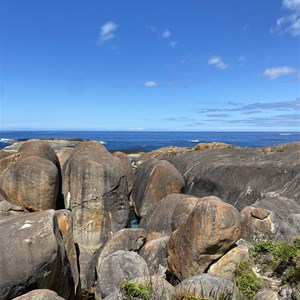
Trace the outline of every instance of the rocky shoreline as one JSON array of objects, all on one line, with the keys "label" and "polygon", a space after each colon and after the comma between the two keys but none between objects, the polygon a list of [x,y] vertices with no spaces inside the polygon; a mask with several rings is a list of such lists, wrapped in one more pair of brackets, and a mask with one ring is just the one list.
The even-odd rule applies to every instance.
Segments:
[{"label": "rocky shoreline", "polygon": [[[111,154],[100,142],[77,139],[49,139],[41,140],[18,141],[0,152],[0,299],[202,299],[298,299],[300,295],[300,281],[279,281],[272,275],[267,278],[273,284],[261,286],[251,297],[244,291],[237,278],[240,264],[251,257],[252,244],[262,241],[291,244],[300,236],[300,143],[292,143],[273,147],[243,148],[221,143],[203,143],[191,148],[168,147],[145,153],[137,149],[132,152],[117,151]],[[152,286],[148,298],[124,294],[133,281],[139,288]],[[267,276],[264,271],[253,268],[252,272],[261,281]],[[138,228],[129,228],[131,215],[139,222]]]}]

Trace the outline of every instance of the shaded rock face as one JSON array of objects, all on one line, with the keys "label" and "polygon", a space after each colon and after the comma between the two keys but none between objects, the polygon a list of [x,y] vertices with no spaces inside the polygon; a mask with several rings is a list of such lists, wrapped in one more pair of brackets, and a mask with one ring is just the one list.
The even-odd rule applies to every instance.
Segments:
[{"label": "shaded rock face", "polygon": [[[207,297],[212,297],[215,299],[219,299],[223,294],[228,295],[232,295],[234,291],[234,286],[233,282],[220,277],[214,276],[207,274],[202,274],[200,275],[196,275],[186,279],[176,286],[175,293],[175,299],[183,299],[184,296],[191,295],[198,297],[204,296]],[[227,298],[231,300],[231,297]]]},{"label": "shaded rock face", "polygon": [[200,198],[189,196],[183,197],[185,198],[180,199],[175,208],[172,215],[171,224],[171,229],[172,233],[174,231],[182,225],[184,224],[187,219],[194,209],[199,199]]},{"label": "shaded rock face", "polygon": [[173,214],[176,209],[178,204],[185,201],[190,203],[189,199],[193,199],[197,200],[198,198],[192,197],[188,195],[178,194],[171,194],[162,199],[157,205],[153,212],[142,219],[138,227],[146,228],[148,233],[147,238],[148,242],[150,240],[157,239],[163,236],[170,236],[172,231],[171,226],[173,218]]},{"label": "shaded rock face", "polygon": [[165,276],[165,274],[167,270],[167,250],[169,239],[169,237],[163,237],[156,240],[152,240],[146,243],[143,248],[139,251],[139,255],[144,259],[147,264],[149,271],[150,275]]},{"label": "shaded rock face", "polygon": [[300,143],[295,143],[295,146],[283,146],[280,148],[273,148],[272,152],[266,153],[259,149],[215,149],[199,151],[175,156],[166,159],[174,165],[184,177],[186,184],[183,193],[200,197],[212,195],[216,196],[238,208],[239,210],[256,202],[263,199],[270,192],[277,193],[278,195],[300,202]]},{"label": "shaded rock face", "polygon": [[128,189],[126,173],[119,159],[113,156],[99,143],[95,141],[84,142],[77,146],[66,163],[63,170],[63,192],[65,203],[65,207],[72,211],[73,221],[73,229],[75,241],[93,251],[97,250],[112,234],[125,227],[128,221],[129,212]]},{"label": "shaded rock face", "polygon": [[217,262],[210,266],[208,272],[210,275],[217,276],[233,281],[234,281],[236,269],[237,265],[243,260],[247,260],[249,258],[249,254],[248,249],[246,246],[242,245],[238,245],[238,246],[234,248],[229,251],[218,260]]},{"label": "shaded rock face", "polygon": [[103,298],[117,291],[121,283],[125,280],[131,280],[135,278],[142,277],[148,277],[149,273],[147,265],[145,261],[137,254],[135,252],[119,250],[110,255],[100,262],[97,266],[97,273],[98,277],[97,281],[96,292],[99,295]]},{"label": "shaded rock face", "polygon": [[61,167],[61,169],[63,169],[66,162],[69,158],[73,152],[74,149],[72,148],[64,148],[62,149],[57,152],[57,156]]},{"label": "shaded rock face", "polygon": [[17,205],[12,204],[9,200],[9,199],[2,189],[0,189],[0,218],[3,217],[9,216],[23,214],[23,213],[27,213],[30,211],[27,211],[24,207]]},{"label": "shaded rock face", "polygon": [[240,215],[236,208],[229,204],[222,201],[215,197],[207,197],[198,200],[193,211],[182,225],[172,233],[169,243],[168,256],[168,264],[169,268],[174,275],[180,279],[184,279],[197,274],[203,273],[212,262],[222,256],[236,242],[240,235]]},{"label": "shaded rock face", "polygon": [[124,153],[119,151],[113,153],[113,156],[117,157],[121,162],[126,171],[126,175],[128,183],[128,190],[129,194],[132,190],[134,181],[134,174],[133,169],[131,165],[131,161],[128,156]]},{"label": "shaded rock face", "polygon": [[61,175],[59,162],[55,153],[48,143],[44,141],[29,141],[22,144],[18,153],[9,156],[0,160],[0,185],[13,204],[20,205],[31,211],[35,211],[51,209],[56,209],[60,204],[57,202],[61,187]]},{"label": "shaded rock face", "polygon": [[276,241],[290,241],[299,236],[300,228],[300,205],[292,200],[278,196],[273,197],[269,195],[268,197],[250,206],[244,208],[241,212],[242,221],[241,236],[245,239],[249,241],[271,240]]},{"label": "shaded rock face", "polygon": [[65,299],[59,296],[58,296],[56,292],[46,289],[39,289],[27,293],[18,297],[12,299],[17,300],[63,300]]},{"label": "shaded rock face", "polygon": [[147,233],[145,229],[139,228],[125,228],[115,233],[99,250],[98,263],[111,254],[119,250],[130,251],[138,251],[144,244],[146,239]]},{"label": "shaded rock face", "polygon": [[75,290],[74,281],[72,275],[72,270],[57,223],[56,214],[54,210],[21,215],[19,216],[7,217],[0,219],[0,264],[1,268],[0,277],[0,299],[10,299],[34,289],[49,289],[55,291],[62,297],[66,299],[73,299]]},{"label": "shaded rock face", "polygon": [[256,294],[254,300],[278,300],[283,298],[279,298],[278,294],[270,290],[260,291],[257,295]]},{"label": "shaded rock face", "polygon": [[166,161],[162,160],[153,159],[142,164],[137,170],[135,174],[135,178],[134,185],[132,193],[132,198],[134,205],[136,213],[139,217],[143,217],[152,212],[160,201],[166,196],[171,194],[180,192],[184,185],[184,181],[182,177],[176,169],[171,164]]},{"label": "shaded rock face", "polygon": [[89,296],[94,294],[93,286],[94,286],[96,279],[96,267],[94,257],[92,252],[82,246],[78,244],[76,244],[76,248],[77,252],[78,262],[80,272],[80,285],[82,297],[84,299],[89,299]]}]

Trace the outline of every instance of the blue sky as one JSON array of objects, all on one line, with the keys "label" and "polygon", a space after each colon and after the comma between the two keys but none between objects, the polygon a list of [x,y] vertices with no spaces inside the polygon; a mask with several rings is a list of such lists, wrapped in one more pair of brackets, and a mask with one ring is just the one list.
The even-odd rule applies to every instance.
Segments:
[{"label": "blue sky", "polygon": [[300,0],[168,0],[160,1],[124,0],[1,0],[1,82],[0,129],[25,128],[34,129],[115,130],[254,131],[300,131]]}]

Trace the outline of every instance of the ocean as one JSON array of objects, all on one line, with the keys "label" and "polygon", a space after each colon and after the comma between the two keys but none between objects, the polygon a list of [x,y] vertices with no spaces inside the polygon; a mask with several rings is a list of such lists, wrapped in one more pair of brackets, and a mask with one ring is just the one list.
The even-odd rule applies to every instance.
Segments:
[{"label": "ocean", "polygon": [[143,151],[149,151],[168,146],[187,147],[191,147],[199,143],[212,142],[222,142],[244,147],[252,147],[269,146],[293,142],[300,141],[300,132],[166,132],[162,131],[158,132],[142,131],[0,131],[0,150],[9,145],[15,140],[20,139],[34,139],[57,138],[80,138],[100,141],[109,151],[122,150],[130,151],[134,150]]}]

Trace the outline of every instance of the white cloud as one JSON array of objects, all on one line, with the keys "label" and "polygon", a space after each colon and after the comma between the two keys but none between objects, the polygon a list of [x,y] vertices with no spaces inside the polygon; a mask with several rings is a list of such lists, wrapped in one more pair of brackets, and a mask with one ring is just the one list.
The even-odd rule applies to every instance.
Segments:
[{"label": "white cloud", "polygon": [[157,87],[158,85],[159,84],[154,81],[148,81],[144,83],[144,87]]},{"label": "white cloud", "polygon": [[272,33],[277,32],[281,34],[288,33],[294,36],[300,36],[300,0],[283,0],[282,4],[284,9],[290,10],[291,13],[282,17],[277,19],[275,28],[271,28],[270,32]]},{"label": "white cloud", "polygon": [[277,79],[279,77],[288,75],[297,71],[296,69],[286,66],[280,66],[282,67],[267,68],[262,74],[262,76],[266,77],[271,80]]},{"label": "white cloud", "polygon": [[246,63],[248,60],[246,56],[245,55],[241,55],[238,59],[239,65],[239,67],[243,67]]},{"label": "white cloud", "polygon": [[227,67],[228,69],[228,64],[224,63],[221,57],[216,55],[214,56],[213,56],[208,60],[208,64],[210,65],[214,65],[218,68],[222,70],[226,69]]},{"label": "white cloud", "polygon": [[291,10],[299,10],[300,12],[300,0],[283,0],[283,7],[284,7]]},{"label": "white cloud", "polygon": [[147,27],[150,31],[154,33],[157,32],[158,28],[155,26],[147,26]]},{"label": "white cloud", "polygon": [[111,21],[110,21],[101,26],[101,30],[98,39],[98,45],[102,45],[106,42],[114,38],[115,36],[115,31],[118,27],[119,26]]},{"label": "white cloud", "polygon": [[178,43],[177,41],[171,41],[170,43],[170,47],[175,48]]},{"label": "white cloud", "polygon": [[166,29],[165,29],[162,34],[161,36],[163,39],[167,39],[171,37],[171,33],[170,30]]}]

